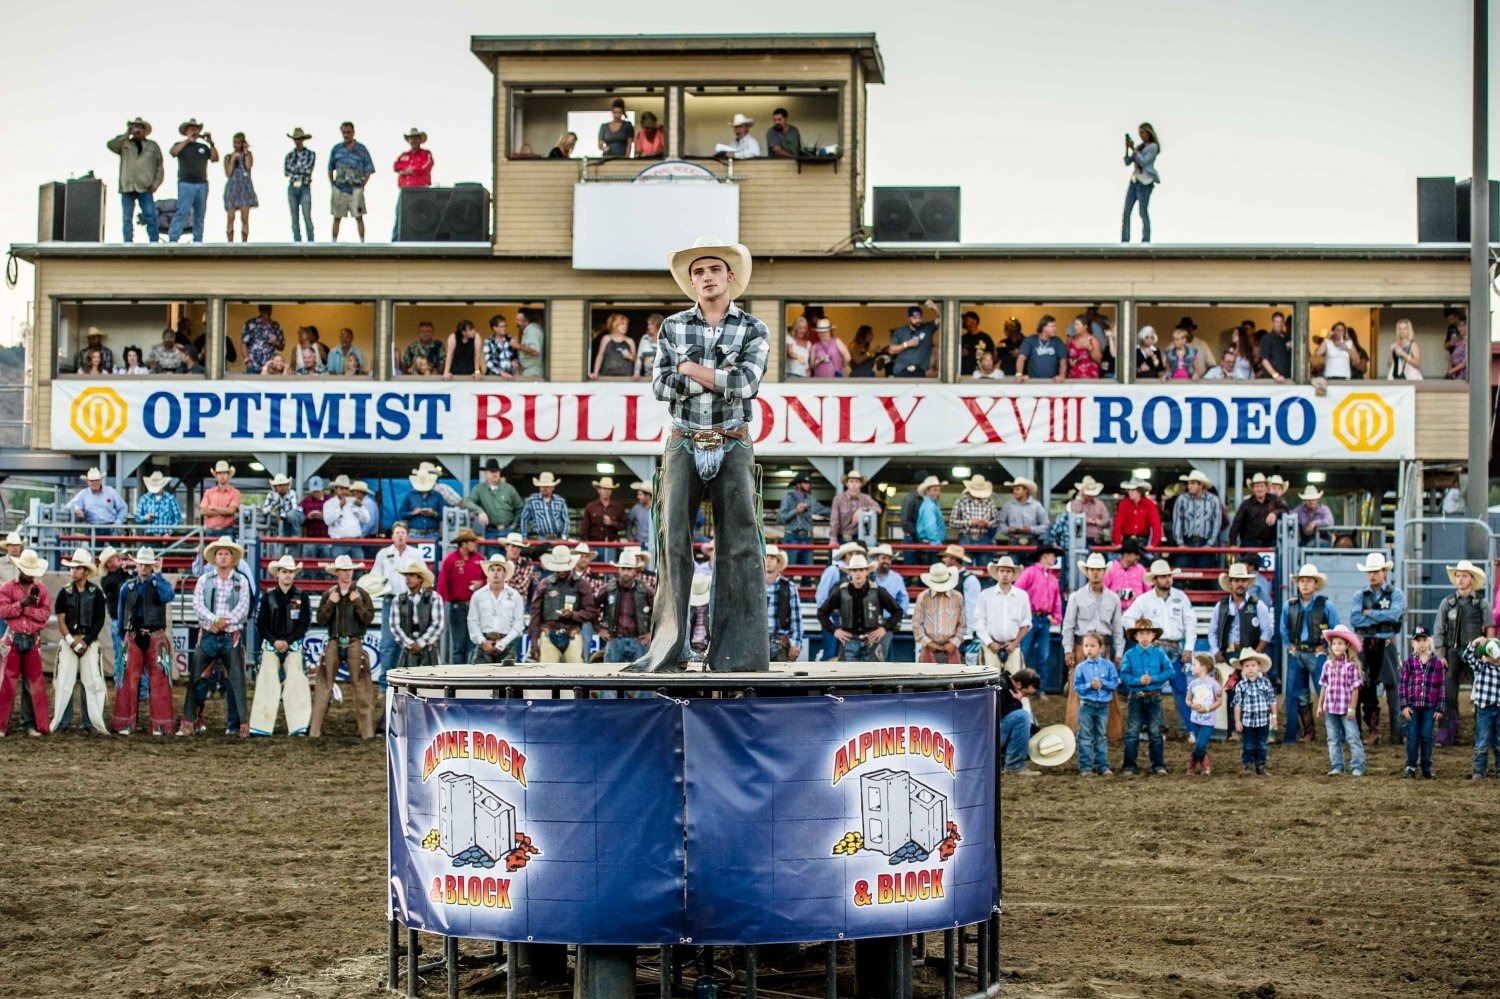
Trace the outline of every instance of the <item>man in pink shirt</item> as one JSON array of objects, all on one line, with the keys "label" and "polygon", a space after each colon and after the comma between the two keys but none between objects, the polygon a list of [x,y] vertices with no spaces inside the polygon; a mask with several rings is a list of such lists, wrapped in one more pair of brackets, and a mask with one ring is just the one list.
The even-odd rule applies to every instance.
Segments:
[{"label": "man in pink shirt", "polygon": [[448,662],[464,664],[469,662],[473,651],[468,628],[469,603],[474,593],[488,585],[483,557],[478,554],[479,536],[466,527],[454,536],[455,549],[446,556],[440,565],[436,590],[447,609],[448,619],[447,628],[450,644]]},{"label": "man in pink shirt", "polygon": [[1028,594],[1032,609],[1031,627],[1025,636],[1021,649],[1023,660],[1043,676],[1042,690],[1046,693],[1060,692],[1062,688],[1061,671],[1053,664],[1052,649],[1052,627],[1061,624],[1063,611],[1060,584],[1054,567],[1061,550],[1045,542],[1035,548],[1035,561],[1022,572],[1014,585]]},{"label": "man in pink shirt", "polygon": [[1136,598],[1149,589],[1145,580],[1145,566],[1142,562],[1142,549],[1140,543],[1133,538],[1127,538],[1121,547],[1119,560],[1112,563],[1107,570],[1103,582],[1105,588],[1113,591],[1120,597],[1122,610],[1127,609]]},{"label": "man in pink shirt", "polygon": [[241,504],[241,493],[229,483],[236,469],[226,461],[221,458],[212,469],[215,485],[205,489],[199,507],[199,515],[209,533],[233,537],[237,532],[238,520]]}]

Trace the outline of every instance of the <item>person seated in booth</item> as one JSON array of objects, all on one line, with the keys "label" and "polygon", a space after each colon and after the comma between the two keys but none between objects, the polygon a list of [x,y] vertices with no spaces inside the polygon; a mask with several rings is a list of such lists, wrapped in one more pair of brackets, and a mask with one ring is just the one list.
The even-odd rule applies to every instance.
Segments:
[{"label": "person seated in booth", "polygon": [[623,158],[627,156],[635,136],[635,129],[633,124],[625,118],[626,108],[623,100],[615,97],[610,106],[611,120],[600,125],[598,133],[598,146],[601,156],[608,158]]},{"label": "person seated in booth", "polygon": [[74,370],[83,372],[85,367],[85,361],[89,351],[94,350],[100,352],[102,370],[105,374],[113,371],[115,365],[113,352],[103,344],[105,332],[97,326],[88,326],[86,333],[86,344],[77,353],[74,359],[73,366]]},{"label": "person seated in booth", "polygon": [[[433,323],[424,320],[418,323],[418,339],[408,346],[401,357],[400,368],[403,373],[410,375],[431,375],[442,371],[446,355],[446,349],[443,343],[435,339]],[[416,371],[415,364],[418,357],[426,361],[426,371]]]},{"label": "person seated in booth", "polygon": [[750,134],[750,128],[755,124],[755,119],[736,112],[730,123],[734,133],[734,141],[729,144],[720,143],[715,145],[715,157],[722,159],[740,159],[761,158],[763,154],[758,140]]},{"label": "person seated in booth", "polygon": [[559,138],[557,143],[547,155],[547,159],[571,159],[578,140],[577,134],[571,131],[565,131]]},{"label": "person seated in booth", "polygon": [[1241,359],[1236,347],[1230,346],[1225,349],[1221,355],[1219,364],[1208,370],[1204,377],[1204,381],[1227,380],[1242,380],[1250,376],[1241,374],[1240,363]]},{"label": "person seated in booth", "polygon": [[300,376],[326,374],[326,366],[318,340],[318,331],[313,326],[303,326],[298,329],[298,344],[294,351],[294,373]]},{"label": "person seated in booth", "polygon": [[790,124],[788,111],[782,107],[777,107],[772,114],[772,127],[767,131],[766,144],[767,155],[773,158],[779,157],[796,159],[802,155],[802,145],[799,131],[796,126]]},{"label": "person seated in booth", "polygon": [[329,375],[352,376],[367,374],[369,369],[361,350],[353,344],[354,334],[351,328],[345,327],[340,330],[338,337],[338,345],[328,351],[326,362],[326,370]]},{"label": "person seated in booth", "polygon": [[104,375],[109,373],[103,366],[103,352],[97,348],[85,348],[82,357],[82,361],[78,367],[77,373],[87,375]]},{"label": "person seated in booth", "polygon": [[155,374],[186,374],[195,366],[189,354],[176,339],[175,332],[169,328],[163,330],[160,343],[152,347],[146,358],[146,364]]},{"label": "person seated in booth", "polygon": [[119,375],[145,375],[151,373],[150,368],[146,365],[143,352],[139,346],[131,344],[122,351],[122,361],[113,373]]},{"label": "person seated in booth", "polygon": [[633,141],[633,154],[635,158],[662,158],[665,153],[665,131],[660,125],[657,117],[652,111],[644,111],[639,118],[640,128]]}]

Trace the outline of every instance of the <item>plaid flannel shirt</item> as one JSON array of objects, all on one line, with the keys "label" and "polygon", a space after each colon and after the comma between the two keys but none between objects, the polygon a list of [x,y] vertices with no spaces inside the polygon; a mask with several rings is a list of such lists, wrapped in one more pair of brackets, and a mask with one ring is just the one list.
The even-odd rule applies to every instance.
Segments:
[{"label": "plaid flannel shirt", "polygon": [[766,585],[768,616],[768,636],[772,642],[781,637],[788,637],[791,644],[800,648],[804,643],[804,638],[800,597],[795,582],[788,580],[790,584],[787,588],[790,599],[790,629],[786,632],[781,632],[777,625],[779,613],[779,592],[782,578],[779,574],[775,581]]},{"label": "plaid flannel shirt", "polygon": [[1398,683],[1399,701],[1401,707],[1424,708],[1438,707],[1444,705],[1445,681],[1445,661],[1435,654],[1425,664],[1418,655],[1413,655],[1401,664]]},{"label": "plaid flannel shirt", "polygon": [[1471,688],[1471,698],[1476,709],[1500,706],[1500,667],[1485,660],[1474,645],[1469,645],[1464,648],[1461,654],[1463,660],[1473,672],[1473,682]]},{"label": "plaid flannel shirt", "polygon": [[1233,705],[1240,709],[1240,723],[1246,728],[1269,727],[1276,700],[1275,690],[1269,680],[1263,675],[1253,680],[1244,677],[1234,688]]},{"label": "plaid flannel shirt", "polygon": [[1323,692],[1323,709],[1328,716],[1347,715],[1354,701],[1355,690],[1363,684],[1363,673],[1358,661],[1351,658],[1336,660],[1330,657],[1324,663],[1319,684]]},{"label": "plaid flannel shirt", "polygon": [[[999,521],[999,512],[992,498],[979,499],[965,492],[956,501],[950,513],[950,525],[962,536],[977,536],[987,534],[988,530],[993,529]],[[970,522],[976,519],[989,521],[990,528],[973,527]]]},{"label": "plaid flannel shirt", "polygon": [[[174,495],[168,492],[152,493],[148,491],[138,499],[135,516],[138,524],[142,526],[142,533],[162,534],[169,533],[170,527],[179,526],[183,523],[183,515],[179,504]],[[155,518],[147,521],[148,516]]]},{"label": "plaid flannel shirt", "polygon": [[[668,403],[673,419],[689,429],[708,429],[750,422],[752,411],[751,401],[757,396],[769,356],[769,332],[764,324],[732,303],[719,328],[710,327],[696,303],[692,308],[668,317],[662,324],[651,386],[656,398]],[[677,365],[687,359],[714,370],[715,388],[711,391],[676,371]]]}]

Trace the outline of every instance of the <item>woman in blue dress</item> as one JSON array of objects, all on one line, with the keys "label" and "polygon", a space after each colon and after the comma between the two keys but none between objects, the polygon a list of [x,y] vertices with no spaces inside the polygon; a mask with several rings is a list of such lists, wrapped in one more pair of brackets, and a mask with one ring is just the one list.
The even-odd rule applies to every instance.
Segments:
[{"label": "woman in blue dress", "polygon": [[224,192],[224,202],[227,214],[227,241],[234,242],[234,218],[239,214],[242,242],[248,242],[250,209],[259,207],[251,176],[253,165],[253,156],[244,133],[240,132],[233,136],[233,150],[224,160],[224,166],[228,179]]}]

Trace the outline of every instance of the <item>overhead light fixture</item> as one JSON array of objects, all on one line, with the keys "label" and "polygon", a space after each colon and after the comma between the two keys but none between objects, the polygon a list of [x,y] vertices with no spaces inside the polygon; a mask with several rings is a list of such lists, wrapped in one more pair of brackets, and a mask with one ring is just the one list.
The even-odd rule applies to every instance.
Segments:
[{"label": "overhead light fixture", "polygon": [[797,474],[795,470],[789,469],[781,469],[773,472],[771,477],[782,478],[794,478]]},{"label": "overhead light fixture", "polygon": [[596,465],[596,471],[600,474],[609,475],[615,473],[615,465],[610,462],[598,462]]},{"label": "overhead light fixture", "polygon": [[955,478],[967,478],[971,476],[972,472],[970,466],[953,466],[951,469],[951,475]]},{"label": "overhead light fixture", "polygon": [[1326,472],[1314,470],[1307,473],[1307,482],[1310,484],[1321,484],[1326,482],[1327,478]]},{"label": "overhead light fixture", "polygon": [[1146,467],[1132,468],[1132,477],[1143,480],[1151,480],[1153,473],[1153,469]]},{"label": "overhead light fixture", "polygon": [[265,466],[261,463],[257,461],[251,461],[248,466],[251,471],[258,472],[265,472]]}]

